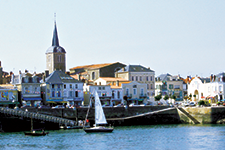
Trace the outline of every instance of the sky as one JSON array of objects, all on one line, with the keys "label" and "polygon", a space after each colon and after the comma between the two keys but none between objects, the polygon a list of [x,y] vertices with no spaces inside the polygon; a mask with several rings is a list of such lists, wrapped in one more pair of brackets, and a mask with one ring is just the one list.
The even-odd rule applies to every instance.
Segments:
[{"label": "sky", "polygon": [[[145,67],[149,67],[154,70],[156,76],[166,73],[173,75],[180,75],[181,77],[192,76],[208,77],[212,74],[217,74],[225,71],[225,8],[225,0],[190,0],[186,1],[176,0],[96,0],[64,0],[66,1],[58,0],[0,0],[0,60],[4,71],[8,72],[12,71],[17,75],[20,69],[23,73],[26,68],[30,72],[44,72],[46,68],[46,57],[45,52],[51,46],[54,26],[54,20],[56,20],[59,39],[59,43],[66,51],[66,70],[78,66],[94,64],[109,63],[120,62],[127,65],[141,65]],[[56,18],[53,16],[56,12]]]}]

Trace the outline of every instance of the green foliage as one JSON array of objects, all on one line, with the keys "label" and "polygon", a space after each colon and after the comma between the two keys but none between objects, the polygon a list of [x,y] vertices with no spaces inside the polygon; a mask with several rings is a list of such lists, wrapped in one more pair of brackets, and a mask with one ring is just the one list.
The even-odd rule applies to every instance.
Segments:
[{"label": "green foliage", "polygon": [[189,97],[192,97],[192,94],[190,94]]},{"label": "green foliage", "polygon": [[162,97],[161,93],[160,95],[155,96],[155,100],[158,101],[159,101]]},{"label": "green foliage", "polygon": [[220,105],[220,102],[217,102],[217,105]]},{"label": "green foliage", "polygon": [[193,97],[196,97],[196,95],[193,95]]},{"label": "green foliage", "polygon": [[166,94],[163,99],[166,100],[170,99],[169,98],[168,94],[167,96]]},{"label": "green foliage", "polygon": [[188,96],[184,96],[184,99],[187,100],[188,98]]},{"label": "green foliage", "polygon": [[205,105],[205,101],[204,100],[200,100],[198,103],[198,105]]},{"label": "green foliage", "polygon": [[177,98],[175,97],[177,96],[173,95],[172,94],[171,99],[175,99],[174,100]]}]

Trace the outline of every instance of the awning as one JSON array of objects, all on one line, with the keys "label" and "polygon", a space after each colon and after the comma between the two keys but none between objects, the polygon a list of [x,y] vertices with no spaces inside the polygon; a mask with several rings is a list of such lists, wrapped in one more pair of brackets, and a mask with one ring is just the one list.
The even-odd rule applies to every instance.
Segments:
[{"label": "awning", "polygon": [[30,98],[23,97],[23,100],[28,101],[28,100],[32,101],[30,100],[37,101],[41,101],[43,99],[39,97],[34,98],[28,97]]},{"label": "awning", "polygon": [[47,101],[47,103],[51,103],[56,104],[56,102],[52,101]]}]

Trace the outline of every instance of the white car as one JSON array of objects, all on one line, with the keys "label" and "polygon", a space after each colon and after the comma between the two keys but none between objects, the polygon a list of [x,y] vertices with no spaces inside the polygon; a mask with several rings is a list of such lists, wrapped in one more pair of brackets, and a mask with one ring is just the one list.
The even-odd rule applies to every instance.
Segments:
[{"label": "white car", "polygon": [[54,109],[61,109],[66,108],[62,105],[58,105],[54,107],[51,108]]}]

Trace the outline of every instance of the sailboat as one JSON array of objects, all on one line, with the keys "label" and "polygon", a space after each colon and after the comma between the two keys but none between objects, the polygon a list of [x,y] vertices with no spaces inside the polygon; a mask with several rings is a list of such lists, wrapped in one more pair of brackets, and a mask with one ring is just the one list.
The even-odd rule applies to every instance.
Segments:
[{"label": "sailboat", "polygon": [[[107,123],[102,107],[97,91],[94,91],[95,99],[95,126],[90,128],[83,128],[83,129],[86,133],[97,132],[111,132],[115,129],[111,127],[98,126],[102,124],[107,124]],[[87,117],[89,112],[90,106],[89,104],[89,107],[85,121],[86,124]]]},{"label": "sailboat", "polygon": [[[34,130],[33,127],[33,120],[31,116],[31,131],[29,132],[25,132],[23,133],[27,136],[43,136],[48,135],[49,132],[45,132],[44,129]],[[36,132],[37,131],[39,132]]]}]

